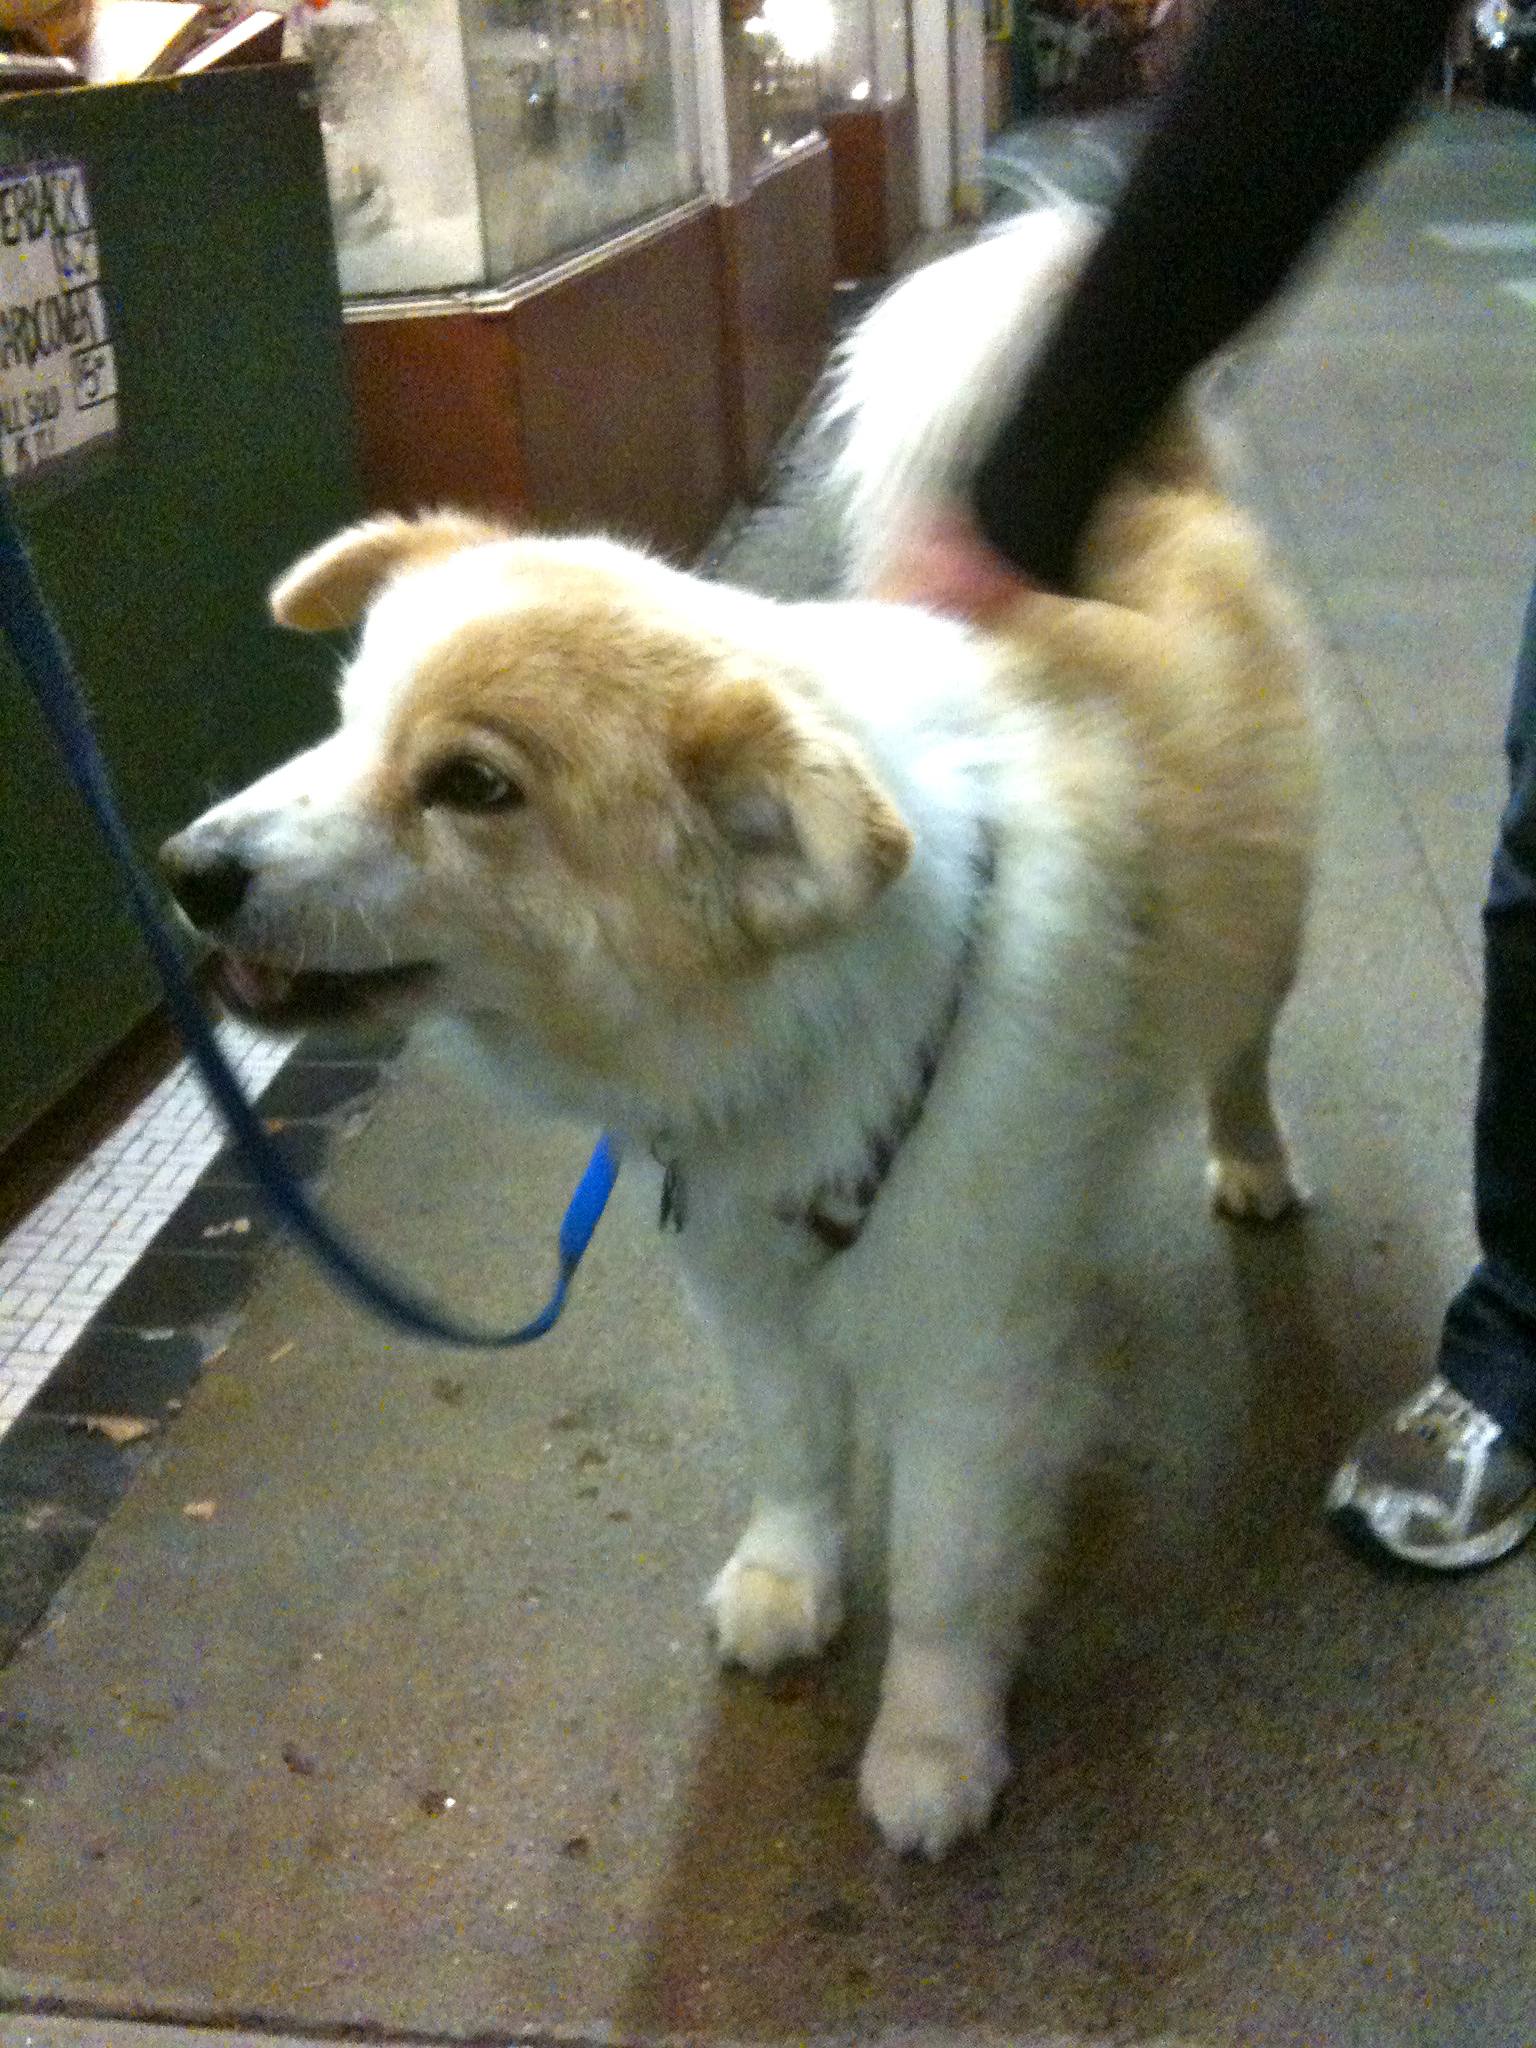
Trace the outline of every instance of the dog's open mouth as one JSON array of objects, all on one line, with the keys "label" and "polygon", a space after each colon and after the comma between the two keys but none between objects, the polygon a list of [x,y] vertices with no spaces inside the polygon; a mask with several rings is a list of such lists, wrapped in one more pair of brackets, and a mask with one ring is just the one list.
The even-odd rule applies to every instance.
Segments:
[{"label": "dog's open mouth", "polygon": [[213,965],[213,985],[226,1006],[243,1020],[276,1030],[347,1021],[399,1006],[421,993],[437,974],[431,964],[419,963],[367,971],[289,970],[243,955],[220,951]]}]

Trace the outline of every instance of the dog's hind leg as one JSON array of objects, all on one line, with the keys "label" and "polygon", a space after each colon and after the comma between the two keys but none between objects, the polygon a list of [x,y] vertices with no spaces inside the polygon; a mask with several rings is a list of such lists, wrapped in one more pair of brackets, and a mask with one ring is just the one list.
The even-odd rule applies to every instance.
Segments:
[{"label": "dog's hind leg", "polygon": [[1207,1187],[1214,1210],[1226,1216],[1247,1221],[1272,1222],[1305,1205],[1309,1196],[1296,1175],[1272,1102],[1269,1077],[1271,1044],[1276,1018],[1272,1016],[1257,1035],[1221,1068],[1209,1090]]}]

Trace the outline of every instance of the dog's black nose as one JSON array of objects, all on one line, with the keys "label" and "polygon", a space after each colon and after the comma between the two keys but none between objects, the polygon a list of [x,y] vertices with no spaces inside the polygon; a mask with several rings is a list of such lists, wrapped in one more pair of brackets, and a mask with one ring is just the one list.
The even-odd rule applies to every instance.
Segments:
[{"label": "dog's black nose", "polygon": [[161,849],[160,862],[176,900],[191,922],[200,929],[216,929],[236,915],[253,879],[253,871],[236,855],[225,850],[209,853],[191,850],[181,841],[173,838]]}]

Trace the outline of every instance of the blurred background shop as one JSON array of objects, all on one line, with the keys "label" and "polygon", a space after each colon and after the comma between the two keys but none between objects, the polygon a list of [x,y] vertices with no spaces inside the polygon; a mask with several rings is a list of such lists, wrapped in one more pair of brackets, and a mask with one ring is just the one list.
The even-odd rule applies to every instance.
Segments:
[{"label": "blurred background shop", "polygon": [[294,12],[291,40],[316,67],[364,491],[372,504],[406,505],[441,497],[563,525],[602,522],[683,552],[700,548],[733,502],[754,491],[827,352],[833,280],[886,272],[918,229],[910,38],[901,0],[570,0],[334,0]]},{"label": "blurred background shop", "polygon": [[601,521],[683,550],[700,546],[732,503],[751,496],[820,369],[831,338],[832,286],[886,276],[927,231],[981,218],[996,187],[988,145],[1021,120],[1143,100],[1160,86],[1195,18],[1198,0],[1016,6],[1012,0],[624,0],[327,0],[292,11],[288,46],[309,56],[319,84],[364,489],[372,503],[404,506],[434,497],[521,511],[557,525]]}]

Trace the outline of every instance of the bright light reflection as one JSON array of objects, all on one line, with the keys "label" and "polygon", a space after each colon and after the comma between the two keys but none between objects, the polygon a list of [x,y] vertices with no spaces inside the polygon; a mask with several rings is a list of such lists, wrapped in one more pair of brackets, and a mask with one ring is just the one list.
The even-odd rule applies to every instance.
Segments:
[{"label": "bright light reflection", "polygon": [[831,0],[764,0],[760,12],[744,25],[748,33],[771,35],[779,44],[786,58],[793,64],[810,64],[826,54],[834,40],[835,24]]}]

